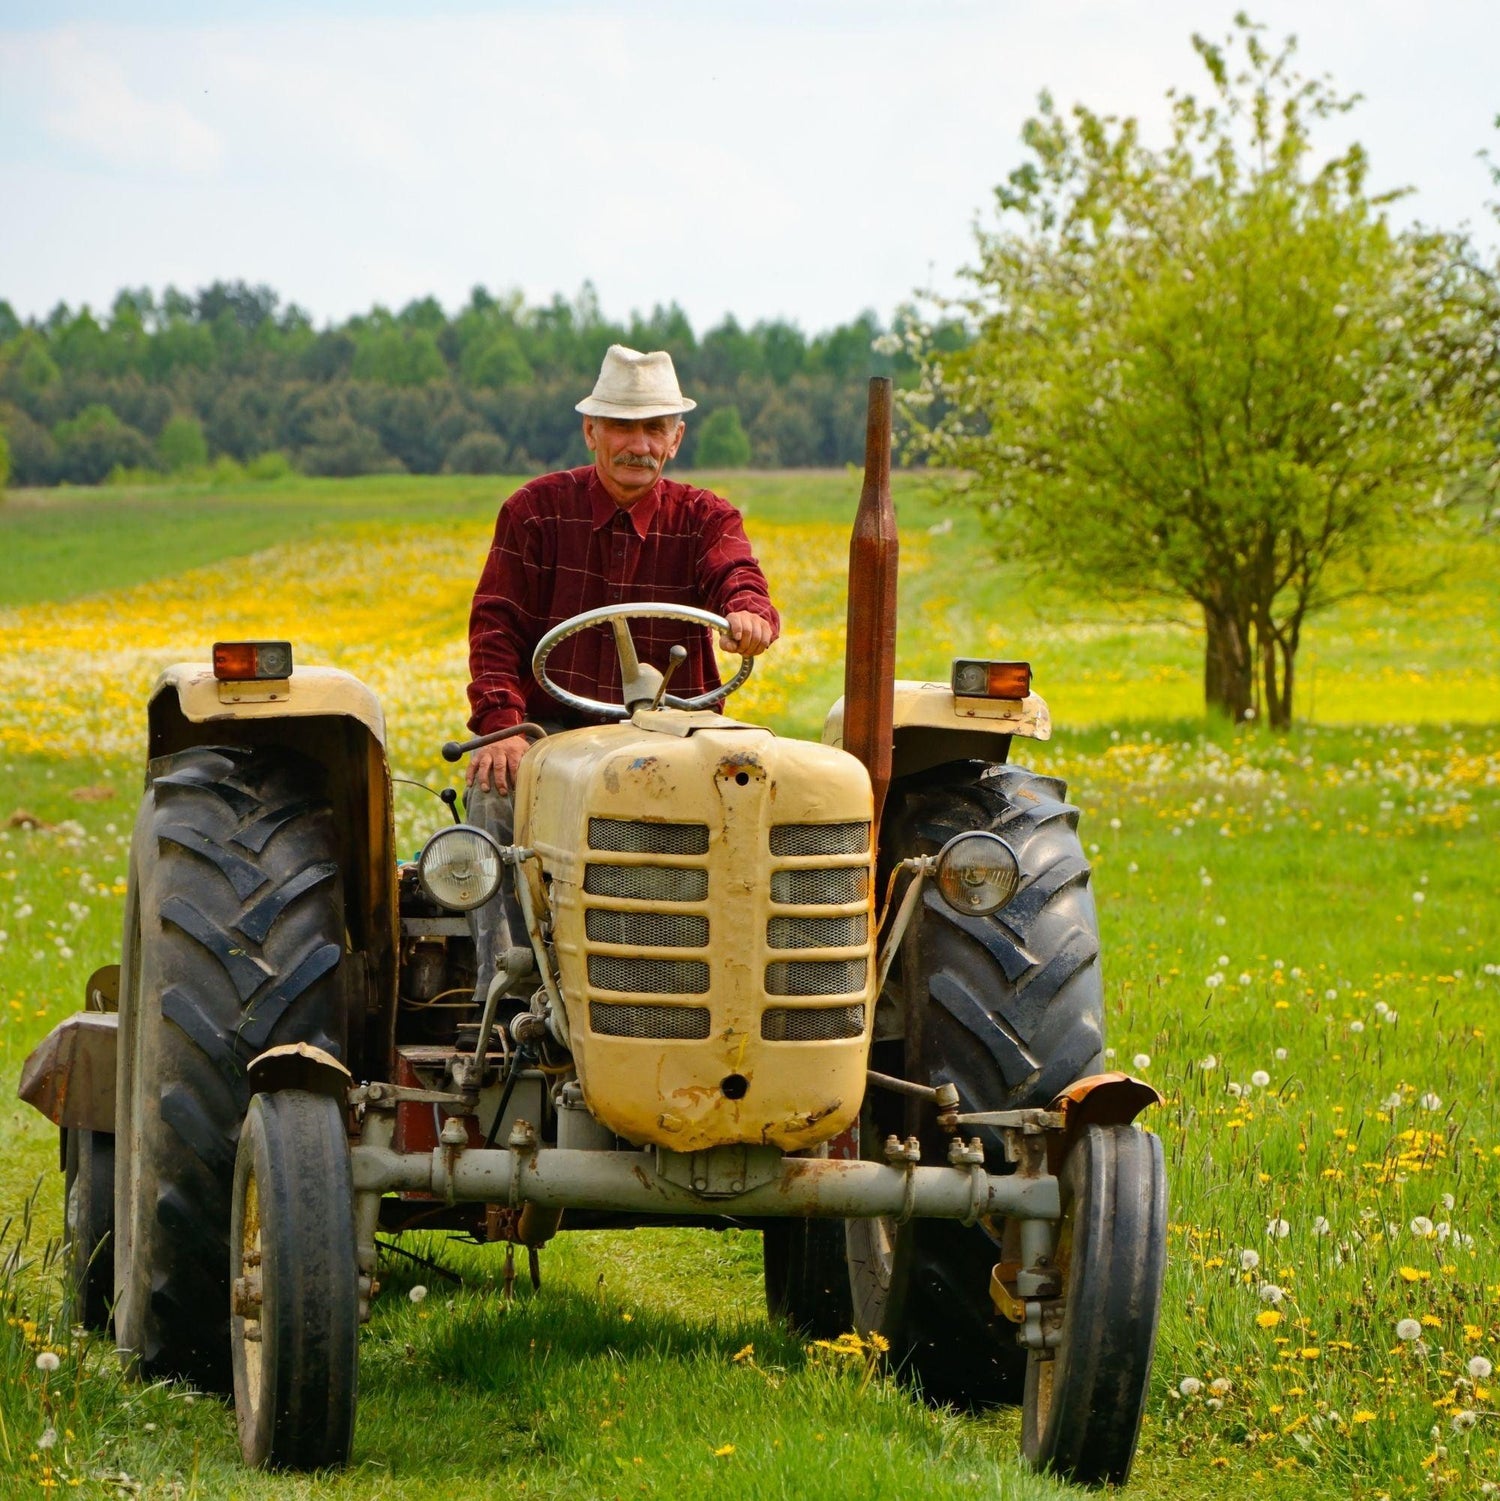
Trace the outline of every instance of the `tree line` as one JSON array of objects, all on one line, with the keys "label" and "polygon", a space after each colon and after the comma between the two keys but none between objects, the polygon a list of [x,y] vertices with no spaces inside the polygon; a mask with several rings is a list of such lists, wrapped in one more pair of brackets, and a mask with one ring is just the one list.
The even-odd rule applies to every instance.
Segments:
[{"label": "tree line", "polygon": [[[294,469],[314,475],[536,472],[587,461],[573,404],[590,390],[608,345],[671,350],[685,391],[698,401],[679,462],[706,467],[802,467],[840,465],[863,458],[865,377],[885,373],[909,384],[918,370],[906,334],[915,314],[905,309],[887,329],[872,311],[813,337],[785,320],[742,327],[731,315],[700,336],[675,303],[621,323],[605,318],[589,285],[577,297],[531,306],[517,293],[497,297],[479,286],[453,317],[431,296],[393,312],[382,307],[323,328],[268,287],[231,280],[196,292],[122,290],[106,315],[61,304],[44,318],[23,321],[0,300],[0,431],[8,442],[12,483],[23,485],[86,484],[151,472],[184,472],[227,461],[268,477]],[[957,325],[944,337],[963,342]]]}]

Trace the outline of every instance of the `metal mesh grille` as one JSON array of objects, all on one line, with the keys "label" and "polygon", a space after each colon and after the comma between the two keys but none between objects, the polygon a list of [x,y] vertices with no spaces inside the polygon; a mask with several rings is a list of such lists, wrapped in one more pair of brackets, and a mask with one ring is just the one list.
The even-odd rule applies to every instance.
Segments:
[{"label": "metal mesh grille", "polygon": [[681,1040],[703,1040],[710,1035],[710,1013],[706,1006],[632,1005],[596,1002],[590,1003],[590,1030],[599,1035]]},{"label": "metal mesh grille", "polygon": [[626,853],[694,855],[707,853],[710,832],[706,825],[661,823],[600,818],[589,818],[588,845],[593,850]]},{"label": "metal mesh grille", "polygon": [[790,824],[773,826],[770,831],[770,849],[774,856],[820,856],[865,853],[869,848],[870,825],[864,822],[827,824]]},{"label": "metal mesh grille", "polygon": [[709,990],[709,965],[704,961],[624,957],[594,954],[589,956],[587,964],[589,985],[595,989],[646,994],[702,994]]},{"label": "metal mesh grille", "polygon": [[776,871],[771,876],[771,897],[774,902],[789,904],[836,905],[865,900],[867,892],[868,872],[862,868],[826,868]]},{"label": "metal mesh grille", "polygon": [[589,864],[585,871],[584,890],[587,894],[654,902],[694,902],[706,900],[708,892],[708,870],[693,868],[628,866]]},{"label": "metal mesh grille", "polygon": [[825,918],[772,917],[767,924],[767,945],[773,949],[798,949],[860,946],[866,944],[868,929],[868,917],[864,913]]},{"label": "metal mesh grille", "polygon": [[768,994],[782,996],[805,995],[833,995],[857,993],[864,989],[868,962],[863,958],[850,960],[831,960],[776,961],[767,966],[765,987]]},{"label": "metal mesh grille", "polygon": [[643,947],[704,948],[710,939],[708,917],[699,914],[644,912],[588,908],[585,914],[586,935],[592,942]]},{"label": "metal mesh grille", "polygon": [[771,1008],[762,1013],[761,1035],[766,1040],[796,1042],[816,1042],[855,1038],[863,1036],[865,1021],[865,1008],[863,1004],[852,1004],[847,1006],[803,1008]]}]

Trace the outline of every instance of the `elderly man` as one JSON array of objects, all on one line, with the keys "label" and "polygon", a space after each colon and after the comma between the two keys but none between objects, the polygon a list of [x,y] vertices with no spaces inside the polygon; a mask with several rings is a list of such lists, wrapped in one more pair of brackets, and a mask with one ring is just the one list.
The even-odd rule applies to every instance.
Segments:
[{"label": "elderly man", "polygon": [[[726,618],[725,649],[752,656],[767,650],[779,632],[779,618],[735,507],[713,493],[663,478],[663,470],[683,442],[683,415],[697,405],[682,395],[669,353],[641,353],[615,344],[607,351],[593,393],[576,406],[593,465],[540,477],[519,489],[503,505],[473,603],[470,621],[470,727],[480,736],[528,719],[563,728],[587,723],[546,694],[529,671],[532,654],[543,634],[564,619],[598,606],[630,601],[658,601],[702,607]],[[509,794],[527,742],[519,735],[475,751],[469,761],[466,806],[470,820],[509,843],[513,824]],[[720,685],[709,631],[690,624],[652,619],[633,627],[640,659],[665,670],[672,645],[681,644],[689,654],[671,683],[674,696],[695,696]],[[549,672],[560,685],[584,697],[618,702],[620,685],[612,637],[604,627],[566,640],[549,659]],[[477,930],[483,986],[489,949],[505,943],[490,913]]]}]

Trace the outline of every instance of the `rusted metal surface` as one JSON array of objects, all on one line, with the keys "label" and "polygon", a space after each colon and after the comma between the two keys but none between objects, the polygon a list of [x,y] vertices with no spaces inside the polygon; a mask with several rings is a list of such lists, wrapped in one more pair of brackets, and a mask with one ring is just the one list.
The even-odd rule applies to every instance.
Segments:
[{"label": "rusted metal surface", "polygon": [[850,544],[842,747],[863,762],[871,778],[877,826],[891,778],[899,545],[890,488],[892,384],[887,377],[870,380],[864,482]]},{"label": "rusted metal surface", "polygon": [[276,1046],[258,1055],[247,1067],[247,1079],[251,1094],[293,1089],[324,1095],[343,1101],[353,1081],[350,1071],[329,1052],[305,1042]]},{"label": "rusted metal surface", "polygon": [[118,1013],[87,1011],[70,1016],[51,1031],[33,1051],[23,1065],[17,1095],[60,1127],[114,1133]]},{"label": "rusted metal surface", "polygon": [[548,1149],[525,1154],[499,1149],[461,1150],[449,1161],[441,1149],[423,1154],[400,1154],[378,1146],[360,1144],[353,1149],[354,1182],[358,1193],[409,1192],[435,1193],[458,1202],[499,1202],[569,1208],[703,1215],[704,1211],[738,1216],[859,1218],[893,1216],[970,1220],[985,1215],[1056,1218],[1060,1211],[1058,1184],[1053,1176],[1018,1173],[992,1175],[973,1167],[900,1165],[798,1157],[784,1158],[775,1177],[736,1194],[709,1197],[660,1174],[655,1153],[627,1151],[605,1153]]}]

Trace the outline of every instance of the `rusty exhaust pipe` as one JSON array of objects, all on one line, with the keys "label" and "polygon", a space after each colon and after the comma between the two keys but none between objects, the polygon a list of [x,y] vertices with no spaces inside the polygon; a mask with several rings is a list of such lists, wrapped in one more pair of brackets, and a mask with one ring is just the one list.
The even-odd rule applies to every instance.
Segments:
[{"label": "rusty exhaust pipe", "polygon": [[890,488],[892,421],[892,381],[878,376],[869,382],[864,482],[850,543],[843,733],[843,747],[863,762],[869,773],[874,794],[874,817],[877,829],[891,778],[899,542]]}]

